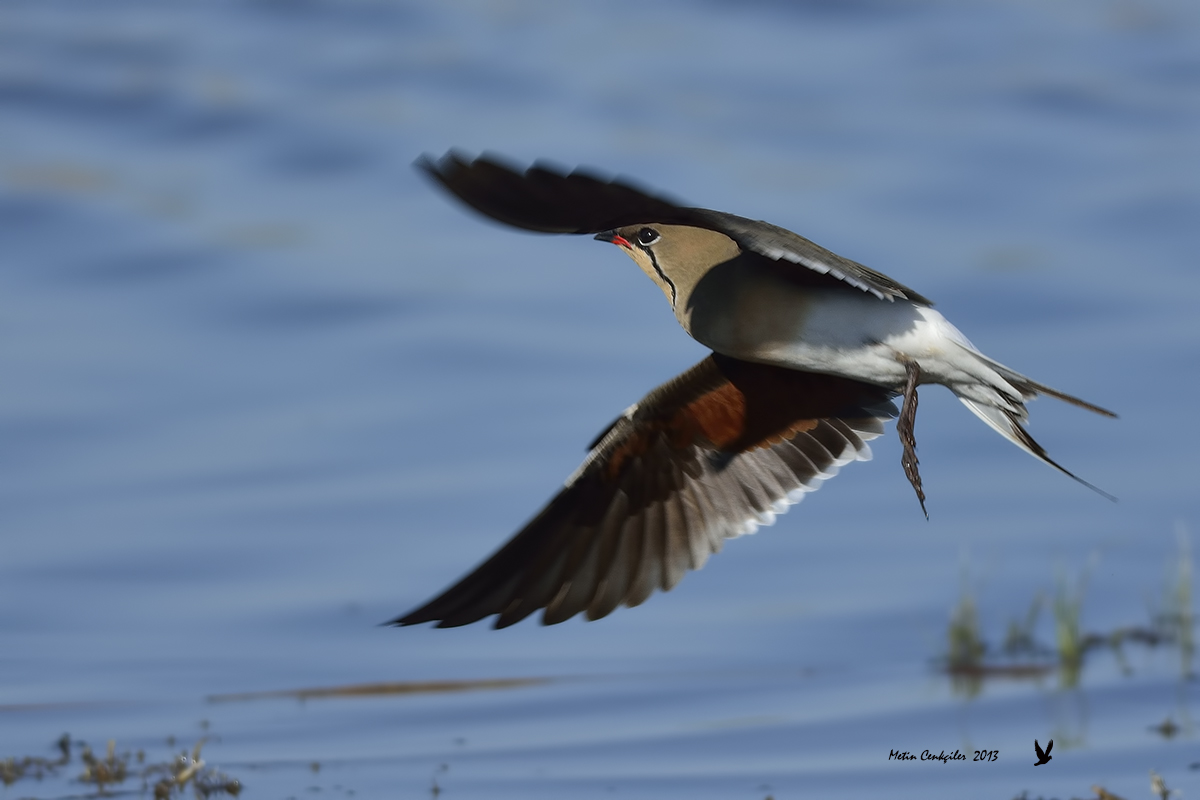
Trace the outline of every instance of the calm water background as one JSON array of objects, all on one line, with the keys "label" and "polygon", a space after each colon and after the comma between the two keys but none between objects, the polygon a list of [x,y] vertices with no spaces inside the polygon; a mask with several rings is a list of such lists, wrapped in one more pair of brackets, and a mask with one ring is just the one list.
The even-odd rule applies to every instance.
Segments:
[{"label": "calm water background", "polygon": [[[1184,533],[1200,523],[1200,452],[1192,407],[1200,390],[1200,7],[1191,2],[613,2],[4,2],[0,21],[0,755],[46,754],[60,733],[164,755],[168,734],[189,745],[208,727],[207,759],[246,782],[248,796],[428,797],[435,776],[446,797],[865,798],[1083,796],[1094,783],[1127,797],[1148,797],[1148,768],[1195,796],[1194,684],[1182,680],[1178,651],[1129,649],[1129,674],[1108,654],[1089,659],[1079,689],[1043,682],[989,682],[967,698],[937,668],[951,611],[966,585],[992,642],[1058,579],[1086,577],[1085,630],[1147,624]],[[1046,399],[1035,405],[1032,430],[1064,464],[1121,498],[1114,506],[995,437],[943,390],[925,390],[917,429],[931,516],[926,523],[903,476],[894,434],[772,527],[736,542],[670,593],[596,623],[445,630],[376,627],[440,590],[503,541],[555,491],[597,431],[644,392],[702,358],[646,278],[616,250],[582,238],[532,236],[496,227],[464,212],[411,171],[414,157],[453,146],[622,172],[693,203],[777,222],[929,294],[985,352],[1036,378],[1120,412],[1115,423]],[[209,703],[210,695],[369,682],[554,677],[526,689],[359,699]],[[889,763],[888,750],[999,749],[997,763]],[[9,787],[6,798],[86,791],[63,780]],[[1054,761],[1034,770],[1031,740],[1054,736]],[[1184,731],[1170,742],[1147,730],[1170,714]]]}]

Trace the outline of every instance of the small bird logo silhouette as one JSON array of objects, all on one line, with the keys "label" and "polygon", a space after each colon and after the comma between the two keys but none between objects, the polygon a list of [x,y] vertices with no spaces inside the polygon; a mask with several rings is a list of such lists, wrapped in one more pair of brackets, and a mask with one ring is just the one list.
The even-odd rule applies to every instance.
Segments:
[{"label": "small bird logo silhouette", "polygon": [[1049,754],[1053,747],[1053,739],[1049,740],[1044,752],[1035,738],[1035,752],[1038,760],[1035,764],[1035,766],[1043,765],[1051,760],[1053,758]]}]

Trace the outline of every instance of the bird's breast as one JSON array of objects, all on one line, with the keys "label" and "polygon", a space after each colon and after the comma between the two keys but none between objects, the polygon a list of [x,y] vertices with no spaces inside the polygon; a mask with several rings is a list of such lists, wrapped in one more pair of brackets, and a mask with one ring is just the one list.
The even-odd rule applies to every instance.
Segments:
[{"label": "bird's breast", "polygon": [[915,360],[934,369],[949,347],[947,330],[957,333],[934,309],[905,300],[885,301],[851,287],[812,287],[791,281],[777,269],[722,269],[722,264],[698,282],[678,315],[681,323],[693,338],[720,353],[745,360],[853,378],[891,387],[904,385],[906,360]]}]

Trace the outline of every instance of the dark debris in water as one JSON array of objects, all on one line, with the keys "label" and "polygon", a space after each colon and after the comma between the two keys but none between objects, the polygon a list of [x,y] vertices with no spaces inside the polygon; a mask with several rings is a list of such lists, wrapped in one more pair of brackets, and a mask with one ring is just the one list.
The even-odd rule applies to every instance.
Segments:
[{"label": "dark debris in water", "polygon": [[394,695],[444,693],[509,689],[548,684],[552,678],[530,678],[505,678],[478,680],[455,680],[375,683],[288,690],[277,690],[231,694],[212,695],[207,698],[212,703],[288,698],[302,700],[329,698],[370,697]]},{"label": "dark debris in water", "polygon": [[197,798],[206,798],[215,794],[227,794],[235,797],[240,794],[242,786],[239,780],[227,776],[211,767],[207,767],[201,757],[201,749],[206,740],[202,738],[194,747],[190,755],[185,752],[179,754],[169,763],[152,765],[143,771],[143,778],[148,779],[156,775],[162,775],[154,785],[154,800],[167,800],[177,791],[181,793],[190,785]]},{"label": "dark debris in water", "polygon": [[[29,756],[19,758],[11,757],[0,760],[0,781],[6,787],[23,780],[38,780],[63,774],[72,763],[73,744],[79,746],[79,761],[84,769],[74,780],[95,788],[94,796],[153,792],[154,800],[169,800],[189,790],[200,800],[216,795],[238,796],[243,788],[241,782],[207,766],[201,757],[201,751],[206,739],[198,741],[190,753],[183,751],[168,761],[147,764],[144,752],[118,752],[115,740],[109,740],[103,756],[98,756],[86,742],[74,742],[65,734],[55,743],[60,753],[56,758]],[[138,788],[129,788],[126,783],[132,780],[138,781]]]},{"label": "dark debris in water", "polygon": [[[1104,788],[1098,785],[1094,785],[1089,789],[1093,794],[1087,798],[1071,797],[1069,800],[1124,800],[1126,799],[1108,791]],[[1028,791],[1024,791],[1020,794],[1015,796],[1012,800],[1068,800],[1067,798],[1050,797],[1046,797],[1039,795],[1036,797],[1030,795]]]},{"label": "dark debris in water", "polygon": [[70,762],[71,742],[68,734],[64,734],[56,743],[60,753],[59,757],[54,759],[28,756],[21,758],[10,757],[0,760],[0,782],[6,787],[26,778],[38,780],[57,774],[60,769],[64,767]]}]

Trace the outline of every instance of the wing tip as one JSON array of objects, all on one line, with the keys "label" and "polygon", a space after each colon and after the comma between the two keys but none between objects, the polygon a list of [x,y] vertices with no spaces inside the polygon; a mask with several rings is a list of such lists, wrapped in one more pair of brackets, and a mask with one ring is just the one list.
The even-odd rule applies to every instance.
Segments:
[{"label": "wing tip", "polygon": [[473,609],[454,609],[448,610],[437,607],[436,600],[393,619],[380,623],[380,627],[410,627],[427,623],[434,623],[433,628],[448,628],[465,626],[497,612],[479,613]]},{"label": "wing tip", "polygon": [[473,162],[462,151],[456,148],[452,148],[439,157],[427,152],[421,153],[414,161],[412,165],[417,170],[442,182],[450,166],[461,168]]},{"label": "wing tip", "polygon": [[415,613],[410,613],[379,623],[378,627],[407,627],[416,625],[431,621],[431,618],[415,618]]}]

